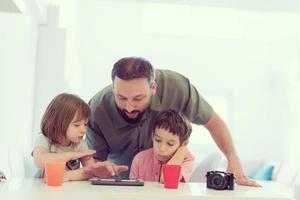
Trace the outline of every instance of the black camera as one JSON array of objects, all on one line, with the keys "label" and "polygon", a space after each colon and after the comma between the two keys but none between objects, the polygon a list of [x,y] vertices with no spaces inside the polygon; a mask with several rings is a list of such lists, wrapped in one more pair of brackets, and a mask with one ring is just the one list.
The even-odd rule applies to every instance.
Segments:
[{"label": "black camera", "polygon": [[219,190],[233,190],[234,188],[234,174],[220,171],[208,171],[206,174],[206,178],[207,188],[209,188]]}]

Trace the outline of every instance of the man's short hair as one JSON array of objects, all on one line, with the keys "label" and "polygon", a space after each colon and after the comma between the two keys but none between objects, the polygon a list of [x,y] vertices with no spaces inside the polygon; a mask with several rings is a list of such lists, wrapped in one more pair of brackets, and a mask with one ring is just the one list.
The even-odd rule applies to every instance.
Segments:
[{"label": "man's short hair", "polygon": [[168,109],[170,110],[163,111],[159,113],[158,114],[155,119],[153,129],[153,134],[156,128],[158,128],[167,130],[173,134],[179,136],[179,139],[181,144],[189,138],[192,131],[192,129],[191,125],[189,121],[185,116],[184,114],[174,109]]},{"label": "man's short hair", "polygon": [[155,76],[153,67],[150,62],[143,58],[137,57],[124,57],[126,58],[122,58],[115,63],[113,67],[111,77],[113,82],[116,76],[124,80],[131,80],[139,78],[147,78],[150,84],[155,78]]}]

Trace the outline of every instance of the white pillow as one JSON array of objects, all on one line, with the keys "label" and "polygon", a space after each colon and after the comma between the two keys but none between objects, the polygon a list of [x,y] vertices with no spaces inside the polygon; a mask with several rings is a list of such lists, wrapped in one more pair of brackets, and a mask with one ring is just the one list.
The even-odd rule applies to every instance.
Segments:
[{"label": "white pillow", "polygon": [[263,166],[263,161],[260,159],[253,159],[249,160],[241,160],[241,163],[243,171],[245,174],[245,175],[249,177],[250,176],[257,170]]},{"label": "white pillow", "polygon": [[299,188],[300,186],[300,168],[298,167],[297,171],[296,176],[293,182],[293,185],[296,185],[297,184]]},{"label": "white pillow", "polygon": [[298,182],[298,179],[295,185],[294,184],[293,195],[293,199],[296,200],[300,200],[300,179]]},{"label": "white pillow", "polygon": [[196,167],[193,171],[190,177],[189,182],[206,182],[206,178],[205,176],[207,171],[216,170],[218,169],[219,160],[220,161],[222,156],[221,155],[219,152],[213,152],[209,154],[196,166]]},{"label": "white pillow", "polygon": [[276,180],[281,183],[291,186],[293,183],[296,177],[295,177],[297,174],[297,167],[291,163],[282,163],[279,170]]}]

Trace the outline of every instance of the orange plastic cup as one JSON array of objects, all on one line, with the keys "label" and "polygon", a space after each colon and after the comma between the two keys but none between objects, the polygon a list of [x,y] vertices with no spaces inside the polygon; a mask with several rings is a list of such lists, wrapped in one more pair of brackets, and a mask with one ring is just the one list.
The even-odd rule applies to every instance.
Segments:
[{"label": "orange plastic cup", "polygon": [[63,181],[65,168],[66,162],[64,161],[48,161],[46,162],[45,163],[45,183],[49,186],[61,186]]},{"label": "orange plastic cup", "polygon": [[171,189],[177,189],[178,187],[179,180],[181,171],[181,166],[179,165],[163,165],[163,172],[164,184],[164,188]]}]

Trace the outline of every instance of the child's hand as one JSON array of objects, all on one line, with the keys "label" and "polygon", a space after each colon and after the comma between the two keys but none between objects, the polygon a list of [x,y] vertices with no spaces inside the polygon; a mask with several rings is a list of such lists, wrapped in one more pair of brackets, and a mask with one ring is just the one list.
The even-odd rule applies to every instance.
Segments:
[{"label": "child's hand", "polygon": [[69,176],[69,172],[67,171],[65,171],[64,175],[63,182],[67,182],[70,181]]},{"label": "child's hand", "polygon": [[188,141],[187,139],[186,142],[185,140],[177,150],[177,152],[180,152],[180,154],[185,155],[189,152],[189,151],[187,147]]},{"label": "child's hand", "polygon": [[72,153],[70,161],[71,160],[75,160],[83,157],[90,156],[96,153],[96,151],[94,150],[89,150],[91,149],[81,152],[70,152]]},{"label": "child's hand", "polygon": [[176,152],[178,152],[182,155],[187,156],[185,155],[189,152],[187,146],[186,145],[184,146],[180,146],[177,150]]}]

